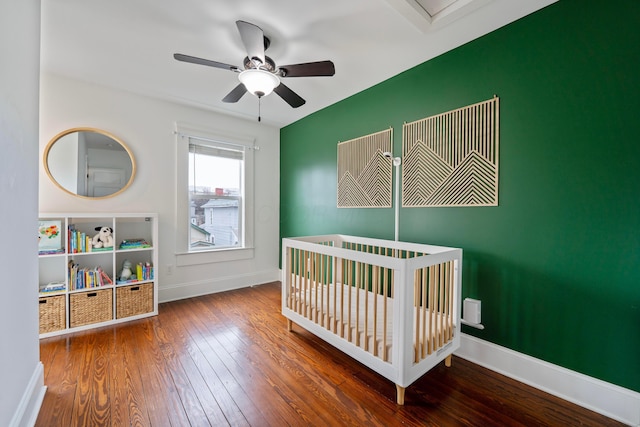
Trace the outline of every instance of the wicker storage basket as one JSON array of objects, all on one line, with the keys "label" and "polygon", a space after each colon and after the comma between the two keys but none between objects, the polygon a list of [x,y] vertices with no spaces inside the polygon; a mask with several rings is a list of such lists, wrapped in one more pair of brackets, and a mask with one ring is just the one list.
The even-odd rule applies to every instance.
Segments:
[{"label": "wicker storage basket", "polygon": [[112,289],[99,290],[70,294],[70,327],[75,327],[83,325],[101,322],[108,321],[113,319],[113,294]]},{"label": "wicker storage basket", "polygon": [[65,320],[66,318],[65,299],[65,295],[59,295],[55,296],[43,297],[39,298],[39,334],[61,330],[66,328]]},{"label": "wicker storage basket", "polygon": [[118,319],[152,312],[154,304],[153,283],[146,283],[146,284],[123,286],[116,289],[116,317]]}]

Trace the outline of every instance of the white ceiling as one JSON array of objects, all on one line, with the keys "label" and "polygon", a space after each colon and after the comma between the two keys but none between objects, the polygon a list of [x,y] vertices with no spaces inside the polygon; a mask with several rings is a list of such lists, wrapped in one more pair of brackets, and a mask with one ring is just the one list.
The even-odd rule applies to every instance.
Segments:
[{"label": "white ceiling", "polygon": [[334,77],[315,77],[285,78],[283,82],[307,101],[301,108],[293,109],[274,93],[262,99],[262,121],[281,127],[374,85],[414,66],[481,36],[550,4],[557,0],[322,0],[116,0],[102,1],[80,0],[43,0],[42,5],[42,70],[119,89],[256,120],[258,112],[258,99],[248,93],[236,104],[223,103],[221,99],[238,84],[237,74],[225,70],[176,61],[172,54],[180,53],[240,66],[246,54],[235,24],[235,20],[245,20],[261,27],[271,41],[267,54],[279,65],[331,60],[335,63],[336,73]]}]

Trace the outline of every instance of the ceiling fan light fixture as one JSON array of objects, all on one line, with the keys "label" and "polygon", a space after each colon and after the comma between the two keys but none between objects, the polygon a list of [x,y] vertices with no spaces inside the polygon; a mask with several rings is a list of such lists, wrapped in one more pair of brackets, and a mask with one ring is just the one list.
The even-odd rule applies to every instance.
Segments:
[{"label": "ceiling fan light fixture", "polygon": [[249,92],[260,98],[260,97],[268,95],[280,84],[280,80],[275,74],[259,69],[249,69],[241,72],[238,77],[241,82]]}]

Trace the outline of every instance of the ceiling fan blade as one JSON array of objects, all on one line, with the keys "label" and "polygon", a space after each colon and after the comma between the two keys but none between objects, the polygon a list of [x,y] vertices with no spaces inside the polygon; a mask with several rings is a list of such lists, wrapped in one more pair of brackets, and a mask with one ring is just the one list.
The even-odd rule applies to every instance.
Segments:
[{"label": "ceiling fan blade", "polygon": [[239,71],[238,67],[232,65],[210,60],[200,58],[182,54],[177,53],[173,55],[175,60],[191,63],[219,68],[237,72]]},{"label": "ceiling fan blade", "polygon": [[276,87],[273,91],[276,93],[292,107],[297,108],[305,104],[306,101],[298,95],[288,87],[282,83]]},{"label": "ceiling fan blade", "polygon": [[295,77],[318,76],[333,76],[335,73],[335,67],[333,61],[320,61],[316,62],[287,65],[279,67],[281,76],[284,77]]},{"label": "ceiling fan blade", "polygon": [[265,44],[263,31],[256,25],[240,20],[235,22],[238,29],[243,43],[247,51],[248,58],[252,60],[257,59],[263,64],[265,63]]},{"label": "ceiling fan blade", "polygon": [[242,83],[240,83],[228,94],[224,97],[222,101],[228,103],[234,103],[240,100],[240,99],[247,91],[245,87]]}]

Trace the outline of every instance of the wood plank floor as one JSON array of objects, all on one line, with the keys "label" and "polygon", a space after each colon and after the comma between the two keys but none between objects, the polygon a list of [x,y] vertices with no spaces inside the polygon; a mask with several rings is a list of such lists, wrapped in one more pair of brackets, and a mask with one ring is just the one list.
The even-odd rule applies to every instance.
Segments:
[{"label": "wood plank floor", "polygon": [[616,426],[621,424],[458,358],[454,357],[451,369],[440,364],[407,389],[405,406],[395,405],[395,385],[297,326],[287,333],[285,320],[280,313],[280,283],[276,282],[250,288],[161,304],[159,316],[94,330],[41,340],[41,359],[44,365],[47,390],[36,425],[44,427],[61,426],[303,426],[601,426]]}]

